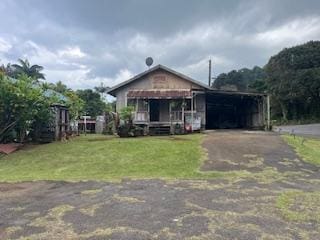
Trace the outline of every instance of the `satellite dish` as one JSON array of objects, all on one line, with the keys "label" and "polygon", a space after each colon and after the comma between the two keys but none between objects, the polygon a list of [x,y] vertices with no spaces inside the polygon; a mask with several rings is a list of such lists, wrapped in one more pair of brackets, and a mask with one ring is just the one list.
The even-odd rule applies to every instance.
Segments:
[{"label": "satellite dish", "polygon": [[147,66],[150,67],[153,63],[153,59],[150,57],[148,57],[148,59],[147,57],[145,61]]}]

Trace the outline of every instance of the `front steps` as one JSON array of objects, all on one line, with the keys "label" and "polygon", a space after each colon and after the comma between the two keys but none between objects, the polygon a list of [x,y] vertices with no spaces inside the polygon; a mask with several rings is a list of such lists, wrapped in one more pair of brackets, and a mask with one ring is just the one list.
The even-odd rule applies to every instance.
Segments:
[{"label": "front steps", "polygon": [[163,126],[160,125],[156,126],[149,126],[149,135],[155,136],[156,135],[170,135],[171,133],[171,127],[169,126]]}]

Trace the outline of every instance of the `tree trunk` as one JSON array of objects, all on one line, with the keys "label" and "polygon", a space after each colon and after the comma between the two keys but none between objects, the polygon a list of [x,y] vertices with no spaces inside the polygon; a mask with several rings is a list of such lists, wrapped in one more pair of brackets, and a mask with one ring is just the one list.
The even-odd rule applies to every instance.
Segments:
[{"label": "tree trunk", "polygon": [[8,124],[2,129],[0,129],[0,142],[2,142],[5,135],[5,134],[13,128],[14,128],[17,123],[17,120]]}]

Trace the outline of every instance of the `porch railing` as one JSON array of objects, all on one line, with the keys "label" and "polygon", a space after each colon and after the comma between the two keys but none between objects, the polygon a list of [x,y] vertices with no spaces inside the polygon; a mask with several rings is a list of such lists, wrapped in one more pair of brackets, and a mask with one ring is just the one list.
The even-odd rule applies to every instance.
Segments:
[{"label": "porch railing", "polygon": [[182,113],[182,111],[171,111],[171,121],[180,121],[184,120],[181,118],[183,118]]},{"label": "porch railing", "polygon": [[147,111],[137,111],[136,113],[135,111],[134,118],[134,122],[148,122],[149,120],[149,112]]}]

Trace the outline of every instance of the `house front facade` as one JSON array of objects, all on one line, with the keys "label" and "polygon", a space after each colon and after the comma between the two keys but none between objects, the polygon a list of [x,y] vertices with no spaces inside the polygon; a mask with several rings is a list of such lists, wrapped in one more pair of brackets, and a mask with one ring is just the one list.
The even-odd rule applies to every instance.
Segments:
[{"label": "house front facade", "polygon": [[[207,123],[213,119],[208,119],[208,101],[212,102],[212,96],[218,96],[216,103],[223,108],[227,108],[229,99],[226,92],[225,96],[221,91],[215,91],[208,86],[189,77],[162,65],[158,65],[130,79],[111,88],[108,93],[116,98],[116,111],[120,112],[122,108],[129,106],[133,106],[134,110],[133,124],[146,128],[149,133],[177,133],[181,131],[196,131],[207,128],[211,125]],[[258,101],[256,112],[259,119],[255,121],[255,125],[260,126],[264,125],[263,117],[260,110],[262,101]],[[227,96],[225,105],[224,100],[218,99]],[[222,119],[219,114],[214,117]],[[230,110],[235,112],[235,107]],[[248,100],[245,94],[242,99],[246,98]],[[243,122],[248,119],[242,119]],[[215,119],[218,123],[219,119]],[[213,116],[210,111],[210,116]]]}]

